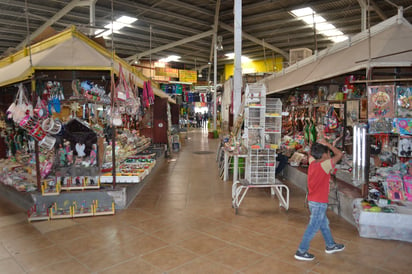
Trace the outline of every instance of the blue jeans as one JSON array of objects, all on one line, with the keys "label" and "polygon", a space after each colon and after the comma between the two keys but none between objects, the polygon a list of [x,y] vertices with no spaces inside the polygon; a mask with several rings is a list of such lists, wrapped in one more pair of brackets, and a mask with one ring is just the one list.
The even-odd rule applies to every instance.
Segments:
[{"label": "blue jeans", "polygon": [[332,247],[335,243],[331,234],[329,226],[329,221],[326,215],[326,212],[328,207],[328,203],[321,203],[308,201],[310,213],[311,211],[310,221],[303,236],[302,240],[299,246],[298,250],[303,253],[309,250],[309,246],[311,241],[319,229],[321,231],[327,247]]}]

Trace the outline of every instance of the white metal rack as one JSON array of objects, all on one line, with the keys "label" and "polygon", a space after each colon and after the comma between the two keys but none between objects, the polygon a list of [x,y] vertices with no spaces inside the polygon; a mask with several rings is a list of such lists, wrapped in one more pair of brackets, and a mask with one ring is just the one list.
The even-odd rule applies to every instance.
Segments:
[{"label": "white metal rack", "polygon": [[245,109],[244,134],[243,138],[244,138],[248,147],[255,146],[264,147],[265,112],[266,100],[266,89],[264,85],[247,85],[245,93]]},{"label": "white metal rack", "polygon": [[245,177],[250,184],[266,184],[275,183],[276,156],[276,151],[271,149],[249,149],[248,157],[246,163],[246,172]]},{"label": "white metal rack", "polygon": [[254,188],[270,188],[272,196],[276,195],[279,200],[279,206],[285,208],[287,211],[289,207],[289,188],[278,180],[274,183],[268,184],[251,184],[246,180],[242,180],[238,181],[235,181],[232,186],[232,206],[235,210],[236,215],[238,213],[238,209],[249,189]]},{"label": "white metal rack", "polygon": [[236,215],[240,205],[250,188],[258,188],[267,187],[271,188],[271,194],[277,196],[280,202],[280,206],[289,209],[289,190],[287,186],[283,184],[275,178],[276,162],[276,149],[279,147],[281,138],[281,118],[282,104],[279,98],[266,98],[266,87],[262,84],[254,84],[252,85],[247,85],[245,91],[245,101],[244,142],[248,148],[248,154],[246,158],[245,173],[245,179],[239,181],[235,179],[232,187],[232,205],[235,209]]},{"label": "white metal rack", "polygon": [[282,115],[281,117],[282,109],[282,104],[280,98],[266,98],[265,119],[265,148],[277,149],[279,147],[281,140],[281,135]]}]

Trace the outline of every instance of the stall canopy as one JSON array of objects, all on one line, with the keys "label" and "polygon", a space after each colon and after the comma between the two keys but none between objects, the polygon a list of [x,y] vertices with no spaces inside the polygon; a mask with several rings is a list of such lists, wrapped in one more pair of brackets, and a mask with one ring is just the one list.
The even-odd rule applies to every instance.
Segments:
[{"label": "stall canopy", "polygon": [[376,67],[408,67],[412,65],[412,25],[399,14],[371,28],[369,36],[369,31],[365,31],[354,36],[347,41],[336,44],[332,47],[328,48],[285,69],[262,80],[268,86],[268,94],[284,91],[289,89],[360,70]]},{"label": "stall canopy", "polygon": [[[28,79],[33,75],[35,70],[113,70],[117,74],[121,64],[126,79],[133,79],[138,86],[143,87],[143,82],[148,80],[125,61],[115,55],[114,58],[112,52],[103,47],[80,32],[74,27],[70,27],[69,29],[33,45],[29,48],[26,48],[10,56],[0,60],[0,87],[23,81]],[[153,86],[154,94],[160,97],[170,97],[155,85]],[[169,101],[175,102],[170,98]],[[133,77],[129,77],[130,73]]]}]

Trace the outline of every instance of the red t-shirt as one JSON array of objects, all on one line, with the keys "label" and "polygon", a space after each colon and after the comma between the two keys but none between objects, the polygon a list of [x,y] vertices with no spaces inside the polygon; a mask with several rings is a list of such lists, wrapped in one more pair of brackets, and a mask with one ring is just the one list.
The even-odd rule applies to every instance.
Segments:
[{"label": "red t-shirt", "polygon": [[331,170],[334,168],[331,159],[326,160],[321,162],[317,162],[313,157],[310,157],[310,163],[308,171],[308,201],[323,203],[328,203],[329,190],[330,174]]}]

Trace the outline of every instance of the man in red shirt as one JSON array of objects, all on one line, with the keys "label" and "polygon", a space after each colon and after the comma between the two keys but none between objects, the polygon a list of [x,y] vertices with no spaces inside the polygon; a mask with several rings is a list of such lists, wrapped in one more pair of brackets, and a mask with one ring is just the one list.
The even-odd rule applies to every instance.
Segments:
[{"label": "man in red shirt", "polygon": [[[336,164],[342,157],[342,152],[325,140],[320,140],[320,141],[312,145],[309,161],[308,178],[308,200],[309,208],[311,213],[310,220],[298,249],[294,257],[298,260],[302,260],[309,261],[314,260],[315,256],[309,253],[308,253],[310,242],[320,229],[326,244],[325,252],[329,254],[344,250],[344,245],[335,243],[331,234],[329,226],[329,221],[326,215],[328,204],[330,174]],[[331,158],[329,149],[333,152],[334,156]]]}]

